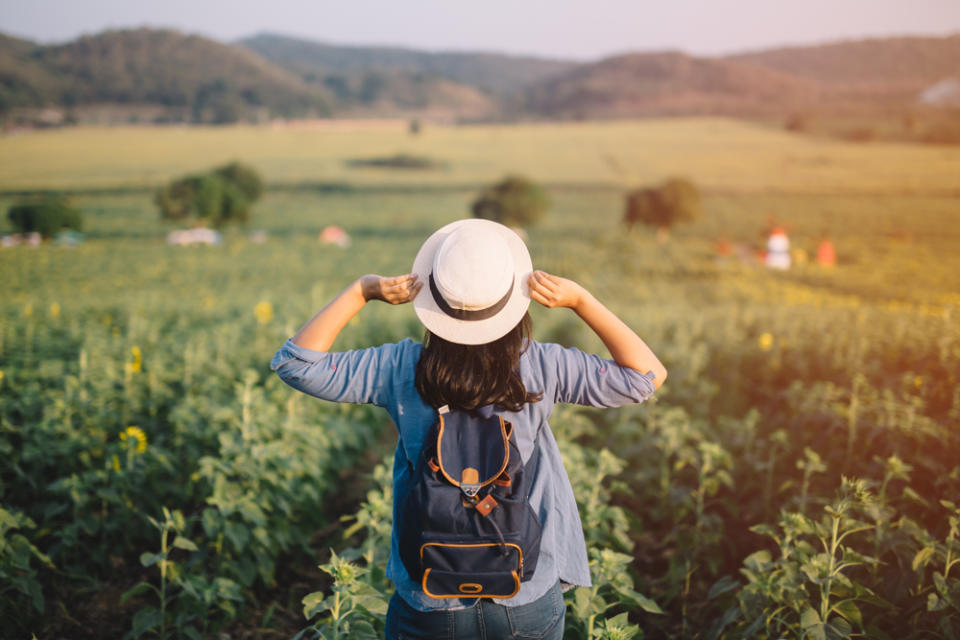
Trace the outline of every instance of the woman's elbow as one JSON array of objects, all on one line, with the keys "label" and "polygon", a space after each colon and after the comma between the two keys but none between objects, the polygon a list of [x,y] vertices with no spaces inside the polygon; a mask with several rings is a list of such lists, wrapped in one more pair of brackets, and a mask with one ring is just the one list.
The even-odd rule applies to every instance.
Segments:
[{"label": "woman's elbow", "polygon": [[655,389],[659,389],[665,381],[667,377],[667,372],[666,368],[661,365],[653,370],[655,375],[653,382]]}]

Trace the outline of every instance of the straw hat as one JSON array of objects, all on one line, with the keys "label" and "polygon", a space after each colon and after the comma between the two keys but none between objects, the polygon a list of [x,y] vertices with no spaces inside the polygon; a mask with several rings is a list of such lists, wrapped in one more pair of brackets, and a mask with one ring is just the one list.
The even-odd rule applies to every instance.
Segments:
[{"label": "straw hat", "polygon": [[518,324],[527,310],[530,302],[528,279],[532,271],[530,255],[522,239],[508,227],[484,219],[464,219],[448,224],[434,233],[424,242],[414,261],[412,270],[424,285],[412,303],[421,322],[434,334],[454,343],[474,345],[492,342],[506,334]]}]

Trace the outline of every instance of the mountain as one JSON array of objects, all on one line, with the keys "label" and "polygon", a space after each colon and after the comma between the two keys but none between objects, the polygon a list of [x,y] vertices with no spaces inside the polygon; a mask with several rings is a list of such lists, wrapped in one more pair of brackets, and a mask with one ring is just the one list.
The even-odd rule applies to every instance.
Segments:
[{"label": "mountain", "polygon": [[244,48],[223,44],[201,37],[168,30],[137,29],[112,31],[80,38],[62,45],[44,46],[5,36],[0,41],[0,111],[17,107],[54,105],[71,108],[102,104],[129,105],[158,105],[170,119],[203,122],[227,122],[264,112],[286,116],[324,115],[331,111],[331,99],[321,88],[309,85],[296,75],[271,64]]},{"label": "mountain", "polygon": [[586,118],[710,114],[766,118],[808,113],[849,118],[871,113],[906,118],[904,126],[913,127],[906,112],[922,106],[951,127],[951,109],[960,105],[960,37],[897,37],[772,49],[719,57],[698,57],[678,52],[626,53],[591,63],[486,53],[432,52],[401,48],[338,46],[263,33],[231,45],[166,29],[112,30],[50,47],[0,34],[0,117],[55,123],[54,111],[89,120],[94,111],[106,112],[105,121],[229,122],[277,117],[364,116],[422,117],[455,121],[513,118]]},{"label": "mountain", "polygon": [[496,117],[500,111],[500,103],[496,98],[476,87],[453,82],[437,76],[399,70],[372,70],[341,74],[326,74],[311,72],[303,76],[305,81],[317,84],[333,94],[337,101],[338,114],[350,116],[379,115],[422,117],[451,120],[463,119],[482,120]]},{"label": "mountain", "polygon": [[17,107],[33,107],[42,105],[54,99],[58,82],[43,64],[34,59],[34,55],[41,47],[29,41],[0,34],[0,112]]},{"label": "mountain", "polygon": [[820,85],[825,99],[832,102],[858,102],[909,103],[923,90],[946,79],[959,77],[960,71],[960,34],[946,37],[905,37],[861,40],[826,44],[813,47],[789,47],[730,56],[727,60],[748,63],[809,80]]},{"label": "mountain", "polygon": [[731,115],[759,115],[784,109],[790,105],[815,101],[818,94],[818,84],[761,66],[719,59],[698,58],[677,52],[628,54],[605,59],[597,63],[586,65],[530,88],[527,93],[527,107],[534,112],[551,117],[611,117],[641,115],[724,114]]},{"label": "mountain", "polygon": [[394,71],[435,76],[463,85],[470,85],[496,96],[507,96],[515,93],[529,85],[577,67],[578,63],[566,60],[507,55],[494,53],[434,52],[394,47],[339,46],[267,33],[262,33],[240,40],[239,44],[257,53],[269,61],[300,74],[347,75],[360,73]]},{"label": "mountain", "polygon": [[781,115],[788,112],[811,109],[821,112],[852,113],[913,108],[923,100],[930,105],[960,81],[960,35],[941,37],[903,37],[832,43],[814,46],[781,48],[713,58],[697,57],[675,52],[626,54],[579,67],[527,88],[526,107],[532,112],[549,117],[601,117],[685,114],[723,114],[740,116]]}]

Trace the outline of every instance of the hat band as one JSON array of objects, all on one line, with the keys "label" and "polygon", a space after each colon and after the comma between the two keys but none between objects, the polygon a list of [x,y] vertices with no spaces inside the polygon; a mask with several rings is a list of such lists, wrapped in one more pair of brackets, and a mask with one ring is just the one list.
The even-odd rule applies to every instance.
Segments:
[{"label": "hat band", "polygon": [[474,321],[487,319],[493,317],[505,307],[510,298],[514,288],[515,277],[511,280],[511,284],[506,293],[503,297],[491,306],[481,309],[472,310],[462,309],[456,309],[450,306],[441,294],[435,282],[432,270],[429,276],[429,285],[432,296],[440,309],[447,315],[453,318],[461,320]]}]

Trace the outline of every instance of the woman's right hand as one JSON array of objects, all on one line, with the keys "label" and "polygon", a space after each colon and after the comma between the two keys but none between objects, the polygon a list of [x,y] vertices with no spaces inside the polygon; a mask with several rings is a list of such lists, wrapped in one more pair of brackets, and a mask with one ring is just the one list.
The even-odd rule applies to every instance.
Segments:
[{"label": "woman's right hand", "polygon": [[395,305],[402,304],[412,301],[417,295],[422,287],[422,283],[418,281],[418,276],[414,274],[408,274],[390,277],[386,277],[373,274],[367,274],[360,279],[362,293],[365,301],[380,300]]},{"label": "woman's right hand", "polygon": [[588,294],[582,286],[572,280],[549,274],[543,271],[537,270],[532,273],[529,279],[530,297],[547,308],[564,307],[576,309]]}]

